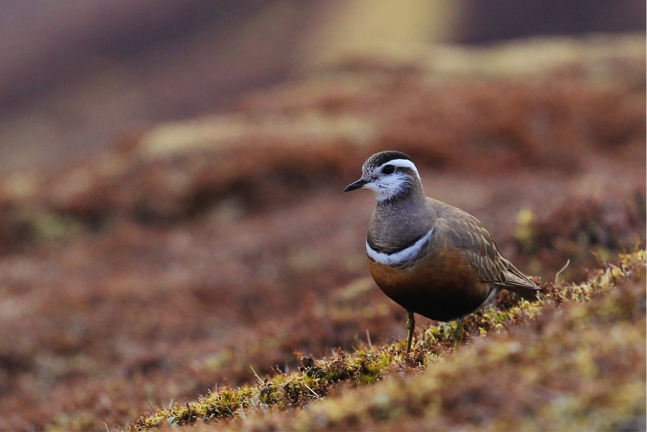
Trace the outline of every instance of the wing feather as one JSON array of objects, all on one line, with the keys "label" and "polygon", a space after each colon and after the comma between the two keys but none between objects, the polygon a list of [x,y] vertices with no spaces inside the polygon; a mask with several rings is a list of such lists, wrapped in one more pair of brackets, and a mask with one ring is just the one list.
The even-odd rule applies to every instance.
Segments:
[{"label": "wing feather", "polygon": [[460,250],[464,255],[470,264],[476,271],[483,282],[495,284],[503,288],[508,289],[527,299],[535,299],[540,288],[529,279],[500,254],[491,233],[487,230],[483,224],[471,215],[458,209],[448,206],[447,214],[441,216],[442,220],[439,225],[445,226],[448,245]]}]

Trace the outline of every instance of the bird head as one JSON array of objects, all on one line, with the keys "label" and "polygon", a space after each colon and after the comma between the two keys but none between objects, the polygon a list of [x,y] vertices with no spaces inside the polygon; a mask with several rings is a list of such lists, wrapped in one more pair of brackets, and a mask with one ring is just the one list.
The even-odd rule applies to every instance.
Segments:
[{"label": "bird head", "polygon": [[375,195],[378,202],[389,201],[399,196],[404,196],[413,187],[421,183],[420,176],[416,167],[409,156],[403,153],[396,151],[384,151],[375,154],[368,158],[363,165],[362,170],[362,177],[355,182],[347,186],[344,191],[347,192],[362,188],[371,190]]}]

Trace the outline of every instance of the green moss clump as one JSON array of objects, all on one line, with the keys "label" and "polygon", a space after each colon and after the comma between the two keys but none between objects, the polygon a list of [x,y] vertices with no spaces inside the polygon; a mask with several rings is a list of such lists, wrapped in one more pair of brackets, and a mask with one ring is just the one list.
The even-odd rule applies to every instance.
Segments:
[{"label": "green moss clump", "polygon": [[[297,373],[288,375],[278,372],[274,376],[237,389],[223,388],[196,401],[160,410],[141,418],[129,428],[140,431],[154,429],[165,423],[175,426],[215,420],[240,418],[260,429],[298,430],[348,428],[361,418],[363,424],[385,419],[429,419],[429,415],[440,415],[439,428],[483,423],[490,427],[535,429],[544,423],[558,429],[572,422],[583,427],[611,427],[625,417],[630,418],[644,406],[644,379],[626,381],[626,374],[635,373],[624,363],[644,360],[645,330],[645,250],[638,250],[631,254],[622,255],[619,262],[596,272],[583,284],[544,284],[542,299],[533,303],[522,301],[504,310],[491,309],[482,314],[469,316],[464,322],[473,345],[443,360],[443,356],[453,350],[452,324],[443,324],[419,332],[415,349],[407,356],[402,342],[386,346],[360,349],[351,356],[337,349],[334,357],[316,361],[296,353],[303,365]],[[297,418],[276,416],[258,418],[254,413],[285,410],[309,406],[313,401],[322,399],[343,384],[362,388],[314,405]],[[619,374],[619,392],[597,387],[596,383],[608,373]],[[609,417],[589,411],[600,406],[609,407]],[[453,411],[464,413],[463,423],[452,420]],[[479,410],[488,411],[492,418],[480,418]],[[518,413],[513,416],[506,404],[514,406]],[[490,335],[495,335],[493,340],[477,340]],[[438,365],[421,374],[433,362]],[[505,332],[517,326],[519,331]],[[531,393],[524,396],[524,387]],[[407,378],[412,372],[417,378]]]}]

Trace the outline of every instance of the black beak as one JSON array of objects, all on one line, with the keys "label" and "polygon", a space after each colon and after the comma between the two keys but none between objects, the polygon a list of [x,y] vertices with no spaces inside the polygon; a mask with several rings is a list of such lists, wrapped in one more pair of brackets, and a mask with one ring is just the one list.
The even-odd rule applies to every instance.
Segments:
[{"label": "black beak", "polygon": [[347,192],[362,188],[364,185],[368,183],[369,182],[363,179],[360,179],[355,182],[347,186],[344,190],[344,192]]}]

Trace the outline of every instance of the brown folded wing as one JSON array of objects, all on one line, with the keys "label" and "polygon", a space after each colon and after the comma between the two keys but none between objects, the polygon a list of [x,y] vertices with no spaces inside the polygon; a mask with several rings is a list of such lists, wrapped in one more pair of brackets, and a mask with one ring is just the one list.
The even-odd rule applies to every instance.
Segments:
[{"label": "brown folded wing", "polygon": [[507,260],[501,256],[490,232],[484,227],[482,223],[469,214],[458,209],[447,206],[445,210],[446,216],[441,214],[437,221],[437,225],[445,236],[448,246],[452,246],[460,250],[468,261],[478,274],[482,282],[488,282],[512,291],[529,300],[535,300],[539,287],[531,281]]}]

